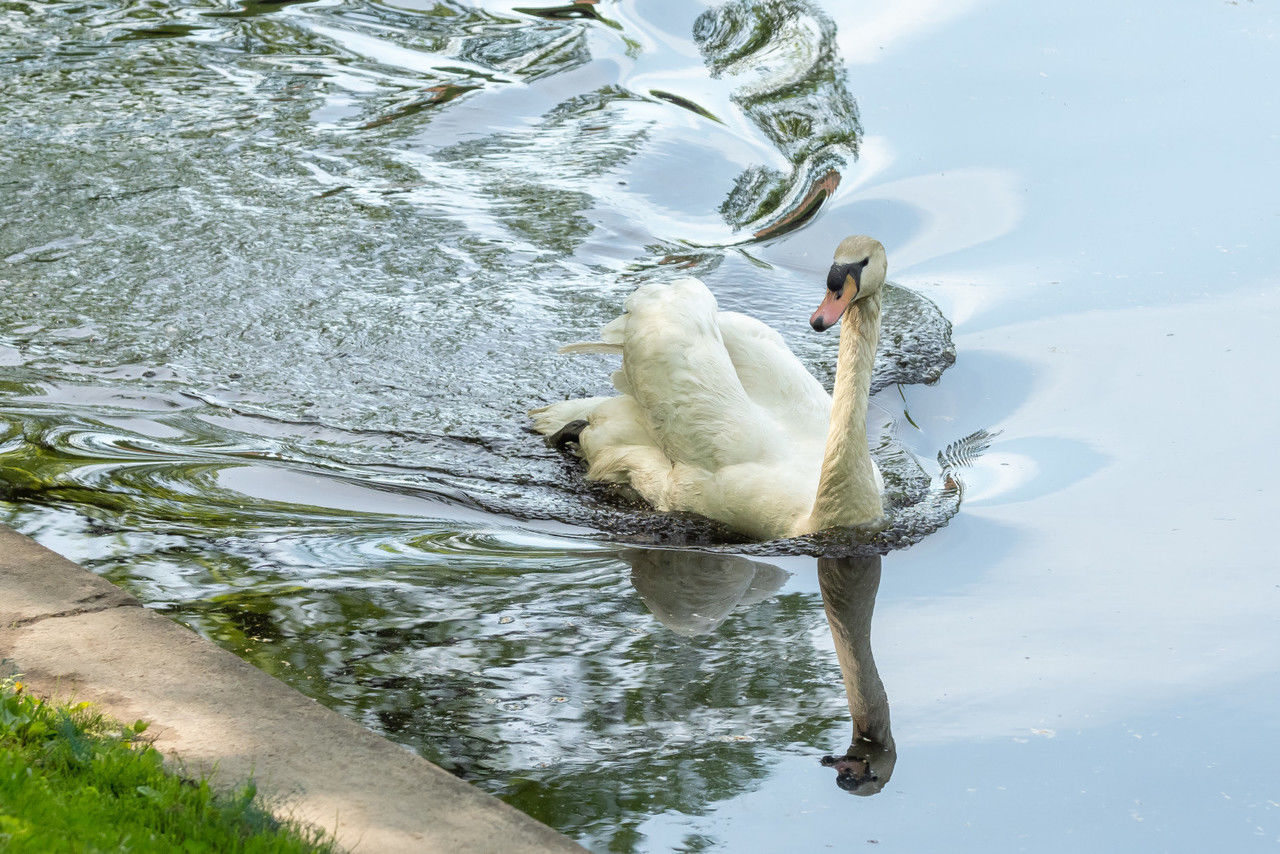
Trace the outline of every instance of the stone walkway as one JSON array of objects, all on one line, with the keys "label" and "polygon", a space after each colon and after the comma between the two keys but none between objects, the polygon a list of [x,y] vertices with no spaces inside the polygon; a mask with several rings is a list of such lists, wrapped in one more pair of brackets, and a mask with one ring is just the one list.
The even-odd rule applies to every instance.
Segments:
[{"label": "stone walkway", "polygon": [[584,850],[567,838],[417,756],[324,707],[176,623],[145,608],[128,593],[15,532],[0,526],[0,677],[18,672],[34,694],[95,702],[103,712],[122,721],[147,720],[156,746],[190,776],[209,774],[215,782],[233,786],[251,777],[277,813],[329,829],[347,850],[371,854],[387,852],[578,852]]}]

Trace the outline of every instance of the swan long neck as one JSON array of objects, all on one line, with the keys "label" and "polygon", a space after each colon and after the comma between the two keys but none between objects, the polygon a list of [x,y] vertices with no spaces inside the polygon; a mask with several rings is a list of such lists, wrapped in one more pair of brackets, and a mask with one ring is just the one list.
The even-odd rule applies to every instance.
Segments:
[{"label": "swan long neck", "polygon": [[867,524],[882,518],[883,508],[867,438],[866,421],[870,384],[878,341],[881,316],[881,294],[877,292],[851,304],[842,317],[839,350],[831,413],[823,463],[809,527],[814,531],[831,527]]}]

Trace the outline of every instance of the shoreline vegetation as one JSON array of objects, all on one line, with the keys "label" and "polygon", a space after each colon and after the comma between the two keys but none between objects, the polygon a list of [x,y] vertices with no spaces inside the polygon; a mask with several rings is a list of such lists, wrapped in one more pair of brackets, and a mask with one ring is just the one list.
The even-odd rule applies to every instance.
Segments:
[{"label": "shoreline vegetation", "polygon": [[339,850],[328,832],[298,823],[278,820],[264,807],[251,781],[230,792],[212,788],[206,780],[187,779],[164,768],[162,755],[143,738],[147,723],[121,724],[98,714],[88,702],[59,704],[29,694],[17,677],[0,681],[0,848],[7,852],[98,851],[165,852],[335,852]]}]

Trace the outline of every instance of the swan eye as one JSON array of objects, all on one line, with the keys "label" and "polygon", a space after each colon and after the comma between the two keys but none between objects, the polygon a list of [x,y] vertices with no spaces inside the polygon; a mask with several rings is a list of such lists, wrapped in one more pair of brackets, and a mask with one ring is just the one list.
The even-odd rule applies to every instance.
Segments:
[{"label": "swan eye", "polygon": [[863,260],[844,264],[833,264],[828,273],[827,288],[833,292],[838,293],[843,289],[847,278],[852,278],[856,287],[860,287],[860,276],[869,264],[870,258],[869,256]]}]

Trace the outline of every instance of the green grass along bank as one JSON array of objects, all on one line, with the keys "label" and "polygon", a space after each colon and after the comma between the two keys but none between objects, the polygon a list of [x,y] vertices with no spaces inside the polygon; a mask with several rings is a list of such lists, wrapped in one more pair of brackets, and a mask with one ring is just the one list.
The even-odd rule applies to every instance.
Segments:
[{"label": "green grass along bank", "polygon": [[162,755],[145,740],[145,721],[126,726],[97,713],[89,702],[56,704],[31,695],[17,679],[0,681],[0,849],[7,852],[106,851],[295,854],[335,851],[331,838],[322,830],[278,820],[261,803],[255,786],[249,781],[232,790],[213,789],[207,780],[186,779],[165,769]]}]

